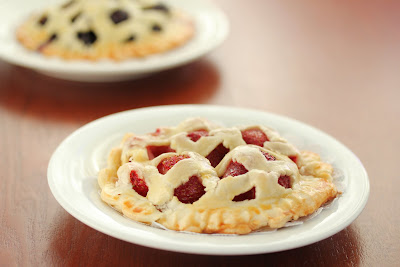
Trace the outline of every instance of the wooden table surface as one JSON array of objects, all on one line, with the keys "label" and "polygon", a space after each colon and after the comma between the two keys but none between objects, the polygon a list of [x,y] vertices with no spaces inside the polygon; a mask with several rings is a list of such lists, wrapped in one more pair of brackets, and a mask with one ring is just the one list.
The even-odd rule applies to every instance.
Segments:
[{"label": "wooden table surface", "polygon": [[[399,158],[400,136],[400,4],[395,2],[345,1],[315,1],[311,3],[282,1],[240,1],[216,0],[229,17],[231,24],[231,33],[222,45],[207,56],[192,63],[139,80],[114,83],[83,83],[59,80],[0,61],[0,266],[101,266],[127,264],[134,266],[263,266],[267,265],[340,266],[400,266],[400,206],[397,198],[400,193]],[[349,147],[361,160],[368,172],[371,186],[370,198],[362,214],[347,228],[327,239],[308,246],[278,253],[247,256],[208,256],[184,254],[153,249],[118,240],[92,229],[71,216],[56,201],[48,188],[46,171],[51,154],[62,140],[79,127],[97,118],[120,111],[149,106],[185,103],[202,103],[254,108],[285,115],[312,125],[332,135]]]}]

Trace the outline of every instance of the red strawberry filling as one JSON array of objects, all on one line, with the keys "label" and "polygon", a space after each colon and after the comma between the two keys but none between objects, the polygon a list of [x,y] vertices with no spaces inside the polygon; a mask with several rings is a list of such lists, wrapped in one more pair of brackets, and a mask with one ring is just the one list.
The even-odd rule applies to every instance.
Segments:
[{"label": "red strawberry filling", "polygon": [[170,145],[162,146],[156,146],[150,145],[146,147],[149,160],[151,160],[160,155],[164,153],[173,152],[175,152],[176,151],[169,146]]},{"label": "red strawberry filling", "polygon": [[255,199],[255,195],[256,191],[254,186],[253,188],[246,192],[238,195],[233,198],[232,201],[238,202],[241,201]]},{"label": "red strawberry filling", "polygon": [[222,145],[224,144],[221,143],[212,151],[210,153],[206,158],[210,161],[212,167],[216,167],[219,163],[229,151],[230,150]]},{"label": "red strawberry filling", "polygon": [[267,160],[268,161],[275,161],[276,159],[276,158],[268,153],[262,151],[262,153]]},{"label": "red strawberry filling", "polygon": [[291,181],[290,176],[284,175],[285,176],[280,176],[278,179],[278,184],[286,188],[291,188]]},{"label": "red strawberry filling", "polygon": [[161,134],[161,130],[162,129],[158,128],[152,133],[149,133],[153,136],[157,136]]},{"label": "red strawberry filling", "polygon": [[139,177],[136,171],[132,170],[130,173],[130,180],[132,184],[132,188],[140,195],[144,197],[146,197],[148,190],[146,183],[143,178]]},{"label": "red strawberry filling", "polygon": [[290,155],[292,156],[288,156],[293,162],[297,164],[298,157],[295,155]]},{"label": "red strawberry filling", "polygon": [[[243,165],[243,164],[237,162],[231,161],[227,167],[227,168],[221,178],[222,179],[226,177],[231,176],[233,177],[247,173],[248,171]],[[232,201],[238,202],[240,201],[254,199],[255,197],[255,187],[253,187],[253,188],[246,192],[238,195],[234,197]]]},{"label": "red strawberry filling", "polygon": [[269,141],[268,137],[266,135],[262,130],[254,128],[255,129],[249,129],[242,131],[242,137],[246,144],[251,144],[255,145],[260,146],[262,147],[265,141]]},{"label": "red strawberry filling", "polygon": [[157,166],[157,168],[160,174],[164,174],[168,172],[175,164],[181,160],[185,159],[190,157],[186,155],[173,155],[173,156],[166,158],[163,159]]},{"label": "red strawberry filling", "polygon": [[196,176],[191,176],[187,182],[174,189],[174,196],[176,196],[179,200],[181,202],[186,204],[190,203],[190,204],[196,201],[202,196],[205,194],[205,188],[198,177]]},{"label": "red strawberry filling", "polygon": [[242,164],[237,162],[231,161],[227,167],[227,168],[224,173],[221,179],[227,177],[227,176],[231,176],[233,177],[247,173],[248,171]]},{"label": "red strawberry filling", "polygon": [[200,138],[204,136],[208,136],[208,131],[204,129],[199,129],[201,130],[197,130],[189,133],[187,135],[193,142],[197,142]]}]

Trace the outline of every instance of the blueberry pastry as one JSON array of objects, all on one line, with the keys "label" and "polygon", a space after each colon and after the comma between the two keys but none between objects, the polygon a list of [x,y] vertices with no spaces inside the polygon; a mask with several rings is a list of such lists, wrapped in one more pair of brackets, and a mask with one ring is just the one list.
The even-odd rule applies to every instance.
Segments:
[{"label": "blueberry pastry", "polygon": [[165,3],[151,0],[71,0],[61,5],[51,7],[38,14],[33,15],[18,28],[16,33],[18,41],[25,47],[48,56],[54,56],[66,59],[84,59],[93,60],[104,59],[121,60],[146,56],[167,51],[185,44],[194,34],[194,25],[192,19],[185,13]]}]

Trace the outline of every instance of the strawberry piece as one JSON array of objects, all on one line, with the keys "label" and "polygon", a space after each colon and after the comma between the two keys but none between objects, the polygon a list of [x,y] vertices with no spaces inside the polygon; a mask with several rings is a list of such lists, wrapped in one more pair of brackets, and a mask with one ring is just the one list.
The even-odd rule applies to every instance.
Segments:
[{"label": "strawberry piece", "polygon": [[189,133],[187,135],[193,142],[197,142],[200,138],[204,136],[208,136],[208,131],[204,129],[199,129],[201,130],[197,130]]},{"label": "strawberry piece", "polygon": [[228,148],[224,147],[222,143],[221,143],[212,151],[210,153],[206,158],[210,161],[212,167],[216,167],[219,163],[230,150]]},{"label": "strawberry piece", "polygon": [[130,180],[132,184],[132,188],[140,195],[144,197],[146,197],[148,190],[146,183],[143,178],[139,177],[136,171],[132,170],[130,174]]},{"label": "strawberry piece", "polygon": [[156,146],[150,145],[146,147],[149,160],[151,160],[160,155],[164,153],[173,152],[177,152],[168,145],[164,146]]},{"label": "strawberry piece", "polygon": [[232,201],[238,202],[241,201],[255,199],[255,195],[256,191],[254,186],[253,188],[246,192],[238,195],[233,198]]},{"label": "strawberry piece", "polygon": [[278,179],[278,184],[286,188],[291,188],[291,181],[290,176],[284,175],[285,176],[280,176]]},{"label": "strawberry piece", "polygon": [[187,182],[174,189],[174,196],[176,196],[179,200],[181,202],[186,204],[190,203],[190,204],[196,201],[202,196],[205,194],[205,188],[198,177],[196,176],[191,176]]},{"label": "strawberry piece", "polygon": [[181,160],[185,159],[190,157],[186,155],[173,155],[173,156],[166,158],[163,159],[157,166],[157,168],[160,174],[164,174],[168,172],[175,164]]},{"label": "strawberry piece", "polygon": [[268,161],[275,161],[276,159],[276,158],[268,153],[262,151],[262,153],[265,157],[267,160]]},{"label": "strawberry piece", "polygon": [[242,137],[246,144],[251,144],[263,147],[264,142],[269,140],[265,133],[262,130],[254,128],[255,129],[249,129],[242,131]]},{"label": "strawberry piece", "polygon": [[[242,164],[237,162],[231,161],[228,166],[226,170],[221,178],[222,179],[226,177],[231,176],[233,177],[247,173],[248,171]],[[238,202],[241,201],[245,200],[254,199],[255,197],[255,187],[253,187],[253,188],[246,192],[241,194],[234,197],[232,201]]]},{"label": "strawberry piece", "polygon": [[161,130],[162,129],[158,128],[152,133],[149,133],[153,136],[159,136],[161,134]]},{"label": "strawberry piece", "polygon": [[248,171],[242,164],[237,162],[231,161],[227,167],[227,168],[224,173],[221,179],[226,177],[231,176],[233,177],[247,173]]},{"label": "strawberry piece", "polygon": [[298,159],[296,155],[290,155],[292,156],[288,156],[293,162],[297,164],[297,161]]}]

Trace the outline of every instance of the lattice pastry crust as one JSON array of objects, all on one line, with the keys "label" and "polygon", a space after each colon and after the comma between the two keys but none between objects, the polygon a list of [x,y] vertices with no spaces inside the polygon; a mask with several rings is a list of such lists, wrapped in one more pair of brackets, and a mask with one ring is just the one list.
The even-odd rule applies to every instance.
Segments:
[{"label": "lattice pastry crust", "polygon": [[256,125],[251,126],[226,128],[215,125],[204,119],[198,118],[191,118],[174,127],[158,128],[156,132],[144,135],[127,134],[119,147],[114,148],[109,155],[107,168],[100,171],[98,181],[101,188],[101,199],[133,220],[150,224],[156,222],[174,230],[208,233],[245,234],[264,227],[279,228],[284,226],[286,222],[311,214],[323,204],[337,196],[337,190],[332,181],[333,168],[329,164],[322,162],[317,154],[310,152],[300,152],[275,131],[267,127]]},{"label": "lattice pastry crust", "polygon": [[136,57],[141,57],[170,50],[187,42],[194,35],[194,25],[190,16],[160,1],[147,0],[71,0],[62,5],[51,7],[38,14],[31,15],[17,30],[16,35],[20,43],[30,50],[35,50],[47,56],[55,56],[67,59],[83,59],[94,60],[106,58],[116,60],[121,60]]}]

